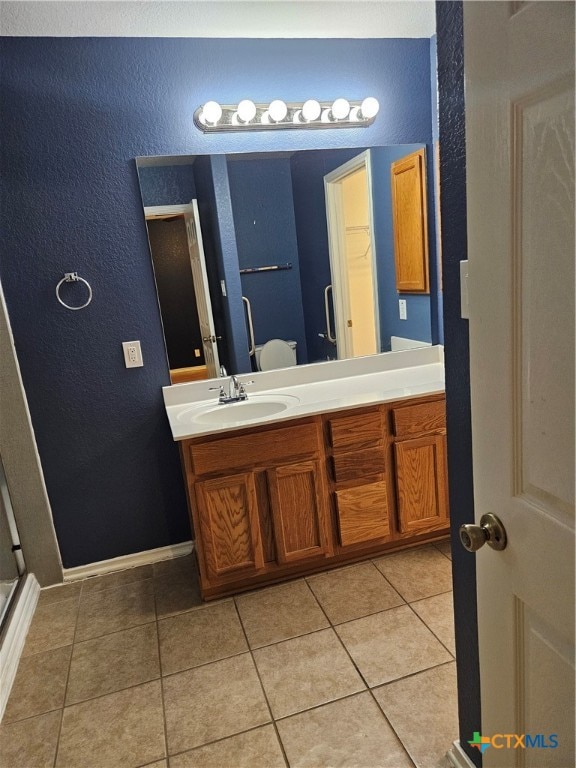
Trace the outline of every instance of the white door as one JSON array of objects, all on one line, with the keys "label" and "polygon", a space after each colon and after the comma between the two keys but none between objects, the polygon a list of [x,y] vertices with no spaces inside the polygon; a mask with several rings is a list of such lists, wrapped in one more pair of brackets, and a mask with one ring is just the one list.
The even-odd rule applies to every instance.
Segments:
[{"label": "white door", "polygon": [[199,322],[203,345],[204,356],[208,374],[211,378],[219,376],[219,357],[211,304],[199,216],[197,201],[192,199],[191,204],[192,210],[184,214],[187,231],[195,295]]},{"label": "white door", "polygon": [[564,768],[574,765],[574,124],[574,4],[565,2],[464,2],[464,7],[471,382],[475,505],[477,518],[489,511],[500,517],[507,531],[508,547],[500,553],[485,546],[477,553],[482,724],[478,724],[478,735],[492,740],[483,752],[484,766],[554,766]]},{"label": "white door", "polygon": [[339,167],[324,177],[329,241],[329,249],[337,350],[338,359],[342,359],[378,353],[380,349],[380,327],[378,303],[377,274],[374,238],[370,151],[368,150]]}]

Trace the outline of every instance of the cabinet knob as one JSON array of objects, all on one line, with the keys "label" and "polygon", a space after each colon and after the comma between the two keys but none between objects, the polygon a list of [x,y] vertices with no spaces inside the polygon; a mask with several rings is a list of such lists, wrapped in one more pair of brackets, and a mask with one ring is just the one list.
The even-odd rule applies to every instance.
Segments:
[{"label": "cabinet knob", "polygon": [[499,551],[505,549],[507,542],[507,538],[505,529],[502,523],[497,516],[491,513],[487,513],[482,516],[480,520],[480,525],[470,524],[465,524],[460,527],[459,532],[460,540],[464,548],[470,552],[476,552],[486,543],[494,549]]}]

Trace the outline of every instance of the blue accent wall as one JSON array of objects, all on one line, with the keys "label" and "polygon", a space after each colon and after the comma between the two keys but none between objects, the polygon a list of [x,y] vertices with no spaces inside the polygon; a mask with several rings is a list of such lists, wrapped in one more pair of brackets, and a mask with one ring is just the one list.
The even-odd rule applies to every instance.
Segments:
[{"label": "blue accent wall", "polygon": [[[274,151],[430,142],[431,121],[429,40],[263,40],[132,38],[4,38],[0,40],[3,65],[0,94],[4,130],[1,144],[3,253],[1,275],[64,565],[71,567],[187,540],[190,533],[177,446],[173,444],[162,402],[161,387],[170,382],[134,158],[140,156]],[[288,100],[375,95],[382,106],[374,125],[359,129],[204,135],[192,126],[195,107],[213,97],[227,104],[245,96],[248,85],[251,97],[261,102],[279,95]],[[236,307],[241,293],[240,279],[231,266],[237,257],[231,208],[224,201],[213,233],[219,276],[226,281],[229,300],[221,299],[224,330],[238,329],[238,341],[227,353],[236,370],[249,370],[246,348],[241,349],[243,319]],[[95,294],[91,306],[73,313],[58,305],[53,290],[65,271],[75,270],[89,281]],[[127,370],[124,366],[121,341],[141,339],[145,367]],[[227,177],[223,161],[211,160],[216,202],[226,197]]]},{"label": "blue accent wall", "polygon": [[439,133],[442,144],[440,168],[442,210],[450,213],[442,218],[443,282],[446,299],[443,307],[447,409],[447,430],[454,587],[454,600],[460,741],[461,746],[474,764],[480,767],[482,760],[479,751],[470,747],[468,743],[475,731],[481,731],[480,685],[477,626],[476,575],[476,557],[465,551],[459,542],[458,531],[460,525],[474,520],[468,321],[460,317],[460,286],[459,263],[467,255],[466,168],[463,29],[463,2],[436,2],[439,100]]},{"label": "blue accent wall", "polygon": [[143,206],[155,206],[187,204],[197,196],[194,177],[194,169],[192,164],[188,165],[152,166],[139,166],[138,173],[142,197]]},{"label": "blue accent wall", "polygon": [[241,159],[232,155],[228,161],[228,172],[236,234],[240,269],[266,266],[292,264],[290,269],[241,275],[242,294],[250,300],[256,344],[262,344],[273,338],[297,341],[297,363],[308,363],[303,313],[290,162],[288,157],[264,157]]}]

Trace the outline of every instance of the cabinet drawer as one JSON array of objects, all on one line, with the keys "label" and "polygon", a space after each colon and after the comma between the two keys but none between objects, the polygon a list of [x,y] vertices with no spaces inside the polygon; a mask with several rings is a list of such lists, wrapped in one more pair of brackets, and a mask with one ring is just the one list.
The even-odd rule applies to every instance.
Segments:
[{"label": "cabinet drawer", "polygon": [[364,412],[361,414],[329,419],[329,432],[331,444],[334,450],[368,446],[382,439],[384,432],[380,411],[375,410],[368,413]]},{"label": "cabinet drawer", "polygon": [[444,433],[446,428],[446,412],[445,399],[411,406],[393,408],[393,417],[394,433],[397,438],[405,438],[423,434]]},{"label": "cabinet drawer", "polygon": [[342,482],[372,477],[385,473],[385,456],[383,446],[373,448],[362,449],[351,452],[335,453],[332,458],[333,477],[336,482]]},{"label": "cabinet drawer", "polygon": [[336,491],[336,504],[339,526],[341,546],[346,546],[384,538],[390,535],[388,512],[388,502],[386,482],[381,481],[345,490]]},{"label": "cabinet drawer", "polygon": [[194,474],[199,475],[217,472],[227,472],[244,467],[259,466],[265,463],[271,464],[288,459],[311,456],[319,451],[319,435],[317,425],[312,422],[281,429],[250,433],[235,437],[228,437],[204,443],[190,445],[190,454]]}]

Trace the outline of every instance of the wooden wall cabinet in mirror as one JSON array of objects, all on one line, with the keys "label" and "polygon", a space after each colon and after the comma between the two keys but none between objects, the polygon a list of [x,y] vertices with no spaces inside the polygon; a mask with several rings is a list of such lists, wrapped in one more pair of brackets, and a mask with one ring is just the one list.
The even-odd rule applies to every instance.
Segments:
[{"label": "wooden wall cabinet in mirror", "polygon": [[392,203],[396,276],[396,287],[398,292],[419,293],[429,293],[428,240],[425,151],[421,149],[392,163],[391,169]]}]

